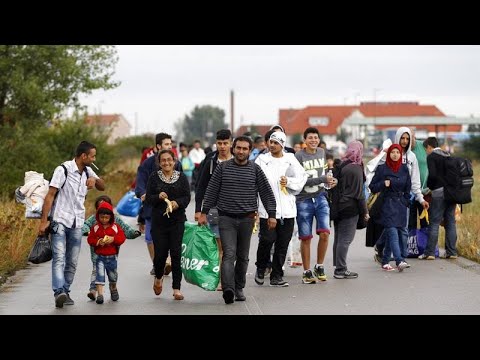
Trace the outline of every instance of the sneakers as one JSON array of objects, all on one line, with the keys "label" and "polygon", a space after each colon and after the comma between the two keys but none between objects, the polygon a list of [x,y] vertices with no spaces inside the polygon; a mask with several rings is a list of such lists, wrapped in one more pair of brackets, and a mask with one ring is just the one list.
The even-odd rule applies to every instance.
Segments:
[{"label": "sneakers", "polygon": [[154,277],[155,273],[155,269],[153,266],[150,272],[150,275],[153,275]]},{"label": "sneakers", "polygon": [[103,304],[104,302],[104,296],[102,295],[98,295],[96,299],[96,303],[99,304]]},{"label": "sneakers", "polygon": [[114,301],[118,301],[119,299],[119,295],[117,287],[115,287],[113,288],[111,284],[109,287],[110,288],[111,300]]},{"label": "sneakers", "polygon": [[228,289],[223,292],[223,297],[226,305],[227,304],[232,304],[234,301],[234,291],[230,289]]},{"label": "sneakers", "polygon": [[166,263],[165,267],[164,268],[164,275],[169,275],[171,272],[172,267],[170,263]]},{"label": "sneakers", "polygon": [[313,275],[311,270],[305,270],[302,277],[302,282],[305,284],[309,284],[316,283],[316,280],[314,276]]},{"label": "sneakers", "polygon": [[264,272],[260,271],[257,267],[257,271],[255,273],[255,279],[254,277],[255,282],[259,285],[263,285],[264,283]]},{"label": "sneakers", "polygon": [[68,298],[66,293],[63,292],[56,295],[55,296],[55,306],[58,308],[63,308],[64,303],[66,302]]},{"label": "sneakers", "polygon": [[425,254],[423,254],[417,257],[419,258],[417,259],[422,260],[435,260],[435,256],[428,256]]},{"label": "sneakers", "polygon": [[404,261],[403,261],[401,262],[397,265],[397,268],[400,273],[401,272],[406,268],[407,268],[408,264]]},{"label": "sneakers", "polygon": [[446,257],[444,258],[449,259],[456,259],[459,257],[456,255],[446,255]]},{"label": "sneakers", "polygon": [[65,294],[67,295],[67,299],[64,303],[64,305],[74,305],[74,300],[72,299],[71,298],[69,294],[70,293]]},{"label": "sneakers", "polygon": [[358,273],[353,272],[348,270],[347,270],[343,273],[334,273],[334,277],[337,279],[353,279],[358,278]]},{"label": "sneakers", "polygon": [[246,297],[243,292],[243,289],[236,289],[235,292],[235,301],[246,301]]},{"label": "sneakers", "polygon": [[289,285],[287,281],[283,280],[283,278],[281,277],[276,277],[278,278],[274,278],[270,279],[270,286],[277,287],[288,287]]},{"label": "sneakers", "polygon": [[386,264],[382,266],[382,269],[389,272],[392,271],[393,271],[396,269],[394,268],[389,264]]},{"label": "sneakers", "polygon": [[404,260],[405,264],[406,264],[406,268],[410,268],[412,266]]},{"label": "sneakers", "polygon": [[318,280],[322,281],[326,281],[327,279],[327,277],[324,270],[324,267],[315,265],[313,272],[313,274]]}]

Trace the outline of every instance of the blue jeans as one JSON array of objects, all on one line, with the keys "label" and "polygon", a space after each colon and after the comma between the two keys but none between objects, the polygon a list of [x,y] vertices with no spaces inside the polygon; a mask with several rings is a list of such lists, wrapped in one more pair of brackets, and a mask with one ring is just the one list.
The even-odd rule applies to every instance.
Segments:
[{"label": "blue jeans", "polygon": [[72,229],[66,227],[62,224],[59,223],[56,232],[51,235],[53,257],[52,260],[52,288],[54,292],[54,296],[64,292],[68,294],[75,275],[78,262],[82,239],[82,231],[81,227]]},{"label": "blue jeans", "polygon": [[96,278],[96,263],[98,255],[95,253],[94,248],[93,246],[90,246],[90,250],[92,266],[92,269],[90,281],[90,285],[89,290],[95,290],[96,288],[95,282]]},{"label": "blue jeans", "polygon": [[389,264],[392,251],[397,267],[405,258],[402,253],[401,246],[402,239],[404,235],[405,228],[387,227],[389,228],[385,228],[382,236],[386,241],[382,259],[382,265]]},{"label": "blue jeans", "polygon": [[318,197],[305,200],[297,203],[297,221],[299,233],[299,240],[307,240],[313,238],[312,232],[313,218],[316,217],[316,233],[319,234],[323,232],[330,234],[330,208],[324,191],[316,196]]},{"label": "blue jeans", "polygon": [[118,278],[117,269],[117,255],[107,255],[109,256],[101,255],[97,255],[96,268],[96,279],[95,284],[100,285],[105,285],[105,272],[106,272],[110,283],[116,283]]},{"label": "blue jeans", "polygon": [[457,255],[456,246],[457,236],[456,229],[455,212],[456,204],[446,202],[443,197],[432,197],[432,200],[429,211],[430,219],[430,226],[428,242],[424,254],[428,256],[435,256],[435,248],[438,242],[438,238],[439,226],[442,219],[444,220],[445,234],[445,243],[446,255]]}]

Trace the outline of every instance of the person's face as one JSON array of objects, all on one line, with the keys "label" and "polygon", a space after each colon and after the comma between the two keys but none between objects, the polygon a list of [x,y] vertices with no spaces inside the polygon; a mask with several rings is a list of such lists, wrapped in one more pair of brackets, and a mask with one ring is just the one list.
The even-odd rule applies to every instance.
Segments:
[{"label": "person's face", "polygon": [[320,142],[318,134],[314,133],[308,133],[306,139],[305,137],[305,142],[310,150],[313,150],[317,148]]},{"label": "person's face", "polygon": [[293,147],[295,152],[297,152],[301,150],[302,148],[300,144],[298,143],[293,146],[295,147]]},{"label": "person's face", "polygon": [[172,140],[167,138],[162,140],[162,143],[160,147],[160,151],[163,150],[171,150],[173,146],[172,145]]},{"label": "person's face", "polygon": [[82,154],[81,157],[82,161],[85,166],[90,166],[96,159],[96,150],[94,147],[92,150],[91,148],[88,154]]},{"label": "person's face", "polygon": [[174,160],[170,153],[165,153],[161,155],[159,159],[159,163],[161,168],[164,172],[169,173],[172,171],[173,171],[174,164]]},{"label": "person's face", "polygon": [[260,151],[264,150],[267,147],[265,141],[263,140],[255,144],[255,147]]},{"label": "person's face", "polygon": [[400,159],[401,155],[399,150],[395,148],[396,149],[392,149],[391,153],[390,151],[390,156],[391,160],[396,162],[397,161]]},{"label": "person's face", "polygon": [[219,154],[223,159],[223,157],[227,157],[230,152],[231,144],[231,143],[230,139],[223,140],[219,139],[217,140],[216,141],[217,149],[219,153]]},{"label": "person's face", "polygon": [[246,141],[237,141],[234,150],[233,149],[235,159],[237,162],[242,163],[247,161],[250,153],[249,143]]},{"label": "person's face", "polygon": [[99,220],[102,225],[105,225],[109,224],[111,217],[111,215],[109,214],[99,214]]},{"label": "person's face", "polygon": [[276,155],[280,154],[283,150],[282,146],[276,141],[274,140],[270,140],[269,143],[269,150],[271,154],[275,156]]},{"label": "person's face", "polygon": [[426,151],[427,155],[429,155],[433,152],[434,148],[432,146],[428,145],[427,146]]},{"label": "person's face", "polygon": [[401,147],[405,150],[408,149],[409,144],[410,140],[410,137],[408,133],[403,133],[400,139],[400,143]]},{"label": "person's face", "polygon": [[327,161],[328,167],[332,168],[334,164],[334,160],[332,159],[327,159]]}]

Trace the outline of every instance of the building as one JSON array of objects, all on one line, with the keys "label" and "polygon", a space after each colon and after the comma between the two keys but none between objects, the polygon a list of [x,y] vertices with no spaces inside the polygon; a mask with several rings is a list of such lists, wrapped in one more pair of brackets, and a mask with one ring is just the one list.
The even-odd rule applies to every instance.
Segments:
[{"label": "building", "polygon": [[105,129],[109,134],[108,140],[108,144],[113,144],[117,139],[130,136],[131,126],[124,116],[120,114],[102,114],[98,115],[88,115],[85,120],[85,123],[89,125],[97,125]]}]

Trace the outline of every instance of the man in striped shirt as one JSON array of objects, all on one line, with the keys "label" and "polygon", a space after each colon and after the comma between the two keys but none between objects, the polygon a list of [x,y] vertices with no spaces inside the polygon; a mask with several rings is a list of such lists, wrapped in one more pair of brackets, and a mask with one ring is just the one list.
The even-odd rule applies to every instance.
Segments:
[{"label": "man in striped shirt", "polygon": [[246,280],[246,274],[248,266],[250,242],[256,213],[258,209],[257,197],[259,196],[268,214],[267,226],[269,230],[276,229],[276,203],[274,194],[265,175],[260,166],[248,160],[252,145],[252,140],[246,136],[238,136],[233,143],[233,150],[234,158],[218,165],[211,178],[205,194],[202,211],[198,221],[198,225],[207,225],[206,215],[212,207],[216,206],[219,214],[219,225],[220,235],[223,251],[223,257],[221,267],[221,281],[223,292],[223,297],[226,304],[246,300],[243,290]]}]

